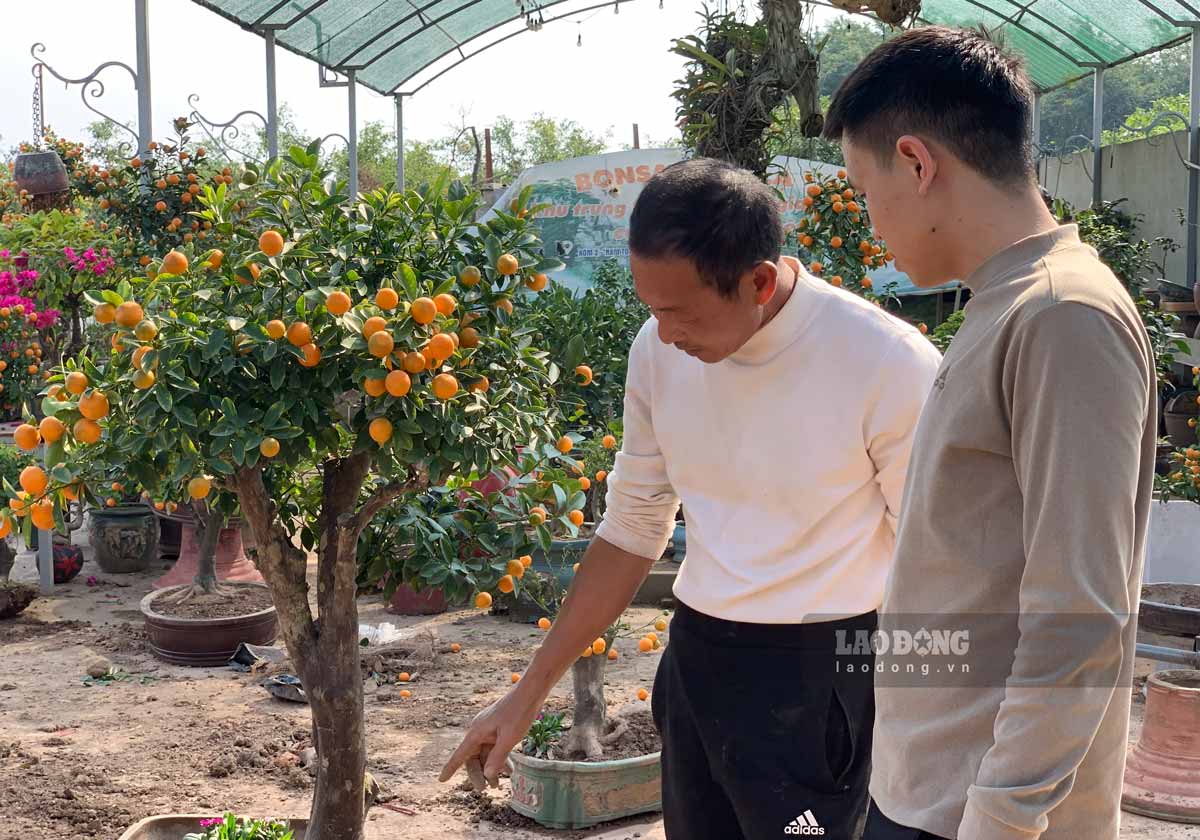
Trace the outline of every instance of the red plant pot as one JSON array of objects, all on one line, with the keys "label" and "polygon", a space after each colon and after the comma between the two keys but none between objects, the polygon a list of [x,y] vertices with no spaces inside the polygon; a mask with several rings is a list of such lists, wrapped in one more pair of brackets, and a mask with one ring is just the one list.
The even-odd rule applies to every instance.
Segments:
[{"label": "red plant pot", "polygon": [[431,615],[444,613],[447,609],[447,601],[444,590],[437,588],[425,588],[418,592],[406,584],[400,584],[384,609],[391,614],[408,616],[419,615]]},{"label": "red plant pot", "polygon": [[[241,528],[236,525],[221,530],[215,557],[215,573],[218,581],[263,582],[262,575],[246,555],[244,549]],[[156,581],[155,588],[163,588],[192,582],[198,570],[200,548],[196,529],[193,522],[184,522],[182,529],[179,558],[169,572]]]},{"label": "red plant pot", "polygon": [[1200,823],[1200,670],[1180,670],[1157,671],[1148,677],[1145,718],[1139,741],[1127,757],[1122,804],[1124,810],[1164,820],[1187,823]]}]

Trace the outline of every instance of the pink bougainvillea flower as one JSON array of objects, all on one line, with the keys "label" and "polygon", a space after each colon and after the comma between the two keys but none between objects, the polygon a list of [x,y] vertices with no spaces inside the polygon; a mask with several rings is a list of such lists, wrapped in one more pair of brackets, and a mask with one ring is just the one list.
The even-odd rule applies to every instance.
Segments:
[{"label": "pink bougainvillea flower", "polygon": [[92,587],[97,586],[99,582],[95,576],[89,576],[86,581],[87,587]]}]

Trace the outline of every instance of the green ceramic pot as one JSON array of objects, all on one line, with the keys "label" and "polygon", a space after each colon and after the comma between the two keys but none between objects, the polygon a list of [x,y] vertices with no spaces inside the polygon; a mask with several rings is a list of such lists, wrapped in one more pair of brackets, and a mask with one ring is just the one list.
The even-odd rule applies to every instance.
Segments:
[{"label": "green ceramic pot", "polygon": [[511,777],[511,808],[547,827],[559,829],[578,829],[634,815],[661,810],[661,772],[660,753],[613,761],[583,762],[538,759],[514,751],[508,760]]}]

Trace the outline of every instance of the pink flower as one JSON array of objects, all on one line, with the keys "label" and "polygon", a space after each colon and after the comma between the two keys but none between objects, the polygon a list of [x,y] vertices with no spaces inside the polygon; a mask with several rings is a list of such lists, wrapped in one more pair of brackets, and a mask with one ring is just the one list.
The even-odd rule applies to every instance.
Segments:
[{"label": "pink flower", "polygon": [[209,828],[222,825],[224,820],[220,818],[210,818],[206,819],[201,819],[199,824],[201,828]]},{"label": "pink flower", "polygon": [[86,581],[87,587],[92,587],[97,586],[99,582],[95,576],[89,576]]}]

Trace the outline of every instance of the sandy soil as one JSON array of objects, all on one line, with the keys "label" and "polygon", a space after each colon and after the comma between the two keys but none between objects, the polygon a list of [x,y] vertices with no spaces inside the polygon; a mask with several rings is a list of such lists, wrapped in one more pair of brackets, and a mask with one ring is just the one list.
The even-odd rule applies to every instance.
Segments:
[{"label": "sandy soil", "polygon": [[[307,707],[271,698],[259,684],[262,677],[223,668],[195,669],[168,666],[149,655],[137,605],[161,570],[133,576],[106,576],[90,561],[76,580],[37,600],[18,620],[0,625],[0,804],[5,836],[37,840],[112,839],[143,816],[172,812],[216,812],[226,808],[247,815],[306,816],[312,779],[295,763],[309,742]],[[454,612],[430,618],[398,618],[384,613],[376,597],[361,600],[362,622],[433,630],[442,646],[458,642],[462,652],[438,654],[433,664],[413,672],[411,699],[400,699],[398,685],[369,686],[366,707],[371,771],[400,812],[376,805],[369,815],[367,837],[436,839],[473,838],[595,837],[605,840],[665,840],[660,819],[635,819],[585,832],[546,832],[506,809],[507,789],[480,795],[436,782],[436,774],[472,716],[509,689],[511,672],[522,671],[542,635],[534,628],[471,612]],[[622,657],[609,667],[607,699],[613,708],[635,701],[638,688],[651,686],[658,654],[638,655],[632,640],[618,644]],[[1126,815],[1122,838],[1177,840],[1194,836],[1195,828]],[[107,684],[85,684],[86,671],[101,658],[130,676]],[[31,556],[20,557],[13,579],[35,580]],[[551,697],[552,708],[567,706],[569,679]],[[640,607],[629,614],[639,625],[656,611]],[[1135,706],[1134,738],[1141,720],[1141,704]],[[85,584],[90,574],[99,578],[96,587]]]}]

